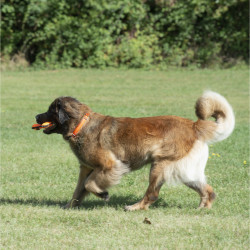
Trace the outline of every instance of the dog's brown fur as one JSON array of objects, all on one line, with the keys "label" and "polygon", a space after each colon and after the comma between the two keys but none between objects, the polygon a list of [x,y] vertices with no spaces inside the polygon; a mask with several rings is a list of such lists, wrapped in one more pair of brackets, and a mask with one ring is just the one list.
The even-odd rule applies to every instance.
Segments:
[{"label": "dog's brown fur", "polygon": [[[164,116],[140,118],[118,118],[107,116],[94,112],[86,105],[79,102],[75,99],[70,97],[62,97],[56,99],[50,106],[48,112],[37,116],[37,122],[42,123],[48,120],[56,125],[51,128],[45,129],[44,133],[48,134],[55,133],[63,134],[64,139],[68,141],[72,150],[77,157],[80,163],[80,170],[78,182],[71,201],[66,206],[66,208],[71,208],[79,205],[87,194],[92,193],[105,200],[109,199],[107,190],[109,187],[118,183],[123,175],[131,171],[139,169],[146,164],[151,163],[151,168],[149,182],[149,186],[143,199],[139,202],[131,206],[126,207],[127,210],[147,209],[150,204],[157,200],[161,186],[165,182],[164,175],[164,170],[174,162],[178,162],[189,154],[196,141],[206,141],[211,140],[217,127],[216,123],[211,121],[201,120],[204,113],[203,111],[206,107],[202,101],[197,101],[196,112],[201,119],[195,122],[184,118],[173,116]],[[206,207],[210,208],[215,195],[211,187],[205,183],[195,182],[187,182],[186,185],[198,192],[201,198],[201,202],[200,207]],[[89,120],[75,137],[71,136],[74,130],[86,112],[89,113]],[[223,108],[220,107],[215,110],[209,108],[210,115],[222,114],[226,115]]]}]

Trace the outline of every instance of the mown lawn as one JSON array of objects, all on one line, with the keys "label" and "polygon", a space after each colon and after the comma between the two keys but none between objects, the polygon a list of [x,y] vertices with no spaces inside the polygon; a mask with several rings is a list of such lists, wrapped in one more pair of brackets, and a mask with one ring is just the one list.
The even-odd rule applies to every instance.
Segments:
[{"label": "mown lawn", "polygon": [[[1,249],[248,249],[249,245],[249,98],[248,69],[228,70],[172,70],[165,72],[155,72],[136,70],[72,70],[8,72],[2,73],[1,106],[1,221]],[[217,91],[226,97],[233,107],[236,115],[236,127],[234,133],[226,140],[210,147],[210,158],[206,170],[207,178],[217,194],[217,198],[211,210],[196,210],[200,200],[197,194],[184,186],[170,187],[166,185],[162,188],[159,200],[147,211],[124,212],[123,207],[140,199],[145,192],[148,182],[149,166],[124,177],[119,185],[110,189],[111,200],[107,204],[91,194],[78,210],[65,210],[61,208],[70,199],[76,184],[78,172],[78,162],[65,141],[58,135],[45,136],[41,131],[31,130],[35,115],[46,110],[51,102],[58,96],[67,95],[75,97],[90,106],[94,111],[115,116],[129,116],[134,117],[164,115],[178,115],[195,120],[194,103],[206,88]],[[150,220],[151,224],[142,223],[146,217]]]}]

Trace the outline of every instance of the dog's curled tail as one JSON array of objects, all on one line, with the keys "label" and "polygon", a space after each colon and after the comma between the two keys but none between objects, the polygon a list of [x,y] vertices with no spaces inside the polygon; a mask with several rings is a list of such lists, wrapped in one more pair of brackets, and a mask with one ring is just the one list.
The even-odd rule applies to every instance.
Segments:
[{"label": "dog's curled tail", "polygon": [[[197,101],[195,106],[196,112],[197,117],[199,118],[197,122],[194,123],[194,126],[199,139],[203,139],[208,143],[212,143],[224,140],[231,134],[234,128],[235,124],[235,119],[232,107],[224,97],[217,93],[210,91],[206,91]],[[215,121],[206,120],[211,117],[215,117]]]}]

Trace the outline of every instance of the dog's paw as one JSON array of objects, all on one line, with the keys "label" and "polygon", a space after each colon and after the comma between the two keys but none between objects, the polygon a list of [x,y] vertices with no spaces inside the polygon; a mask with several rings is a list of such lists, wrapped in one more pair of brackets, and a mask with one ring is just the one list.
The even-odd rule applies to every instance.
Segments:
[{"label": "dog's paw", "polygon": [[107,202],[108,200],[109,202],[110,196],[109,198],[109,194],[106,190],[105,192],[99,193],[98,196],[103,199],[103,200]]},{"label": "dog's paw", "polygon": [[130,211],[134,211],[139,209],[135,209],[132,205],[130,206],[126,206],[124,207],[124,211],[127,211],[125,212]]},{"label": "dog's paw", "polygon": [[146,210],[148,209],[148,205],[143,204],[142,202],[139,202],[132,205],[123,207],[125,208],[123,209],[126,211],[131,211],[142,210]]},{"label": "dog's paw", "polygon": [[69,209],[70,209],[70,207],[69,202],[68,204],[62,207],[62,208],[66,210]]},{"label": "dog's paw", "polygon": [[141,208],[135,204],[135,205],[126,206],[124,207],[124,211],[134,211],[142,209]]},{"label": "dog's paw", "polygon": [[64,206],[63,209],[68,209],[79,208],[79,202],[78,204],[79,201],[75,199],[72,199],[71,201],[67,203],[68,204]]},{"label": "dog's paw", "polygon": [[130,208],[130,206],[125,206],[124,209],[125,212],[130,211],[131,211]]}]

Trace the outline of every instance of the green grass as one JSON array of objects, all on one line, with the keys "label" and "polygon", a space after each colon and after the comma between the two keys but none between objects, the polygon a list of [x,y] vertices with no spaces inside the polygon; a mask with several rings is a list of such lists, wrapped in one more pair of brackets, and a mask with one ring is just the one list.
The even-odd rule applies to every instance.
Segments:
[{"label": "green grass", "polygon": [[[248,174],[249,160],[249,112],[248,71],[243,69],[235,70],[173,70],[165,72],[155,72],[135,70],[71,70],[55,71],[7,72],[2,73],[1,110],[1,209],[1,249],[249,249],[249,178]],[[108,204],[91,195],[87,199],[78,210],[65,211],[61,208],[71,197],[76,184],[78,172],[78,163],[68,146],[59,135],[46,136],[40,131],[31,131],[31,125],[35,122],[34,115],[45,111],[54,98],[63,95],[70,95],[89,105],[93,110],[108,115],[133,117],[163,115],[178,115],[195,120],[194,103],[206,88],[217,91],[226,97],[233,107],[236,115],[236,127],[234,133],[226,140],[210,147],[210,157],[206,170],[208,181],[214,188],[217,198],[211,210],[196,210],[200,199],[195,192],[183,186],[170,187],[166,185],[162,188],[159,200],[147,211],[124,212],[122,207],[133,203],[142,198],[148,183],[149,166],[124,177],[120,184],[110,189],[111,200]],[[151,221],[150,225],[143,223],[145,216]],[[220,157],[211,155],[220,153]]]}]

